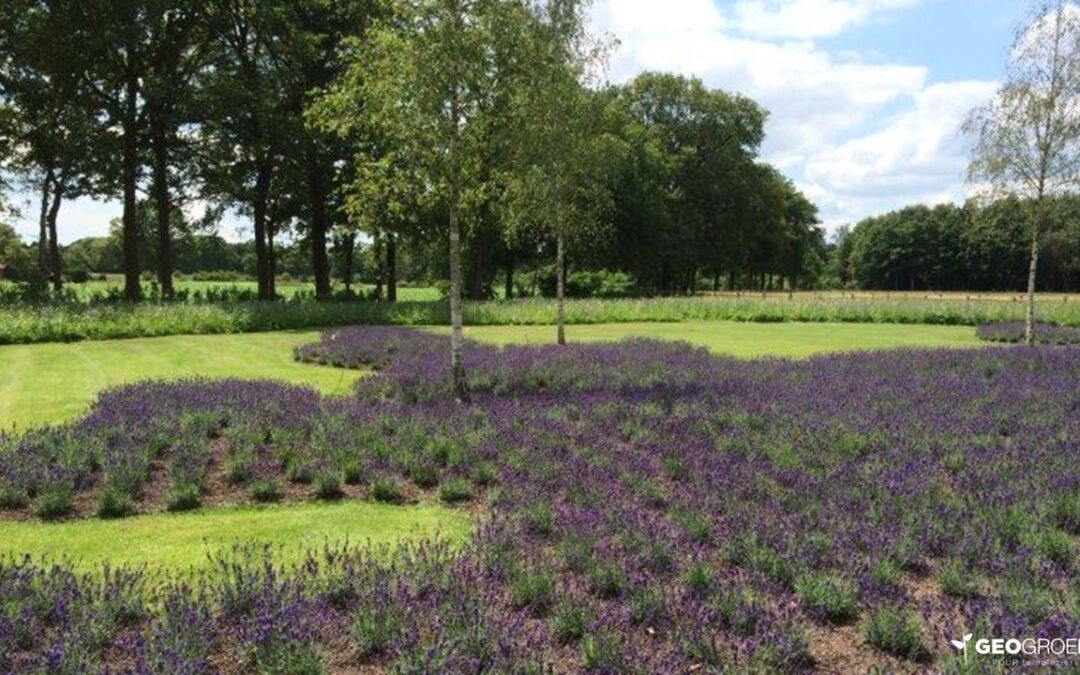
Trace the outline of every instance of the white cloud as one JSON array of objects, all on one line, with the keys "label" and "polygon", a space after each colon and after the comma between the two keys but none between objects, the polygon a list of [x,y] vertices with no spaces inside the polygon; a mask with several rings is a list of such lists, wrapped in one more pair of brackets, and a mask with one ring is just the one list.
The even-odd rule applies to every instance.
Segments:
[{"label": "white cloud", "polygon": [[622,82],[645,70],[667,70],[700,77],[707,85],[749,95],[770,111],[763,156],[786,172],[820,205],[827,224],[836,225],[911,202],[963,199],[964,152],[957,131],[968,110],[993,91],[993,82],[928,83],[930,72],[925,66],[892,62],[871,50],[831,52],[808,38],[833,35],[891,12],[915,6],[920,0],[738,0],[728,12],[710,1],[672,0],[662,3],[601,0],[594,15],[596,25],[620,38],[621,45],[612,62],[611,78]]},{"label": "white cloud", "polygon": [[888,119],[877,129],[817,153],[805,163],[805,179],[822,201],[821,205],[826,213],[842,219],[846,211],[868,214],[904,203],[955,201],[967,196],[963,177],[968,158],[967,147],[961,134],[961,126],[973,104],[992,95],[998,84],[984,81],[958,81],[931,85],[914,95],[913,104]]},{"label": "white cloud", "polygon": [[[850,53],[837,57],[806,41],[774,42],[730,35],[727,29],[729,24],[716,5],[706,1],[708,11],[703,10],[698,0],[675,0],[663,4],[669,11],[663,23],[645,20],[637,3],[609,0],[598,6],[597,23],[620,38],[621,46],[612,62],[612,78],[617,81],[627,80],[643,70],[664,70],[699,76],[711,86],[742,92],[763,104],[770,112],[765,154],[783,168],[796,165],[810,154],[829,146],[838,134],[863,124],[875,113],[898,98],[914,94],[924,86],[927,72],[924,67],[864,61]],[[683,17],[683,24],[677,24],[674,17]]]},{"label": "white cloud", "polygon": [[908,8],[917,4],[920,0],[739,0],[734,9],[734,26],[743,33],[762,37],[783,38],[814,38],[838,35],[850,27],[867,21],[883,12]]}]

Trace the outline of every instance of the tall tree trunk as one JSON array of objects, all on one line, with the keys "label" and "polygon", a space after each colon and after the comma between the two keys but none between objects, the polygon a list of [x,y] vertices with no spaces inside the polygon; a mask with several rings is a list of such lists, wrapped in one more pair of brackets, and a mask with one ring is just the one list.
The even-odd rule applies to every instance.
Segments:
[{"label": "tall tree trunk", "polygon": [[38,270],[36,282],[37,288],[43,292],[47,289],[48,269],[48,216],[53,176],[53,172],[51,168],[47,171],[42,181],[39,222],[38,255]]},{"label": "tall tree trunk", "polygon": [[514,287],[513,283],[514,277],[514,264],[512,259],[507,262],[505,270],[505,275],[504,298],[508,300],[513,298],[514,292]]},{"label": "tall tree trunk", "polygon": [[560,345],[566,345],[565,326],[565,253],[564,238],[561,232],[557,235],[557,259],[556,263],[557,283],[556,291],[557,307],[557,343]]},{"label": "tall tree trunk", "polygon": [[270,299],[277,299],[276,287],[277,263],[275,238],[276,234],[276,226],[272,220],[268,220],[266,228],[267,246],[267,286]]},{"label": "tall tree trunk", "polygon": [[62,262],[58,240],[57,225],[58,214],[62,203],[64,188],[62,180],[55,180],[52,198],[52,203],[48,212],[47,223],[49,238],[49,249],[50,269],[54,290],[58,292],[62,290],[63,283],[62,272]]},{"label": "tall tree trunk", "polygon": [[342,280],[346,293],[350,293],[352,289],[352,281],[354,270],[355,236],[355,232],[348,232],[342,237],[343,255],[343,261]]},{"label": "tall tree trunk", "polygon": [[[451,371],[453,392],[457,399],[463,401],[468,399],[468,389],[465,369],[463,361],[461,242],[460,216],[462,184],[459,152],[462,114],[458,79],[459,63],[453,60],[452,64],[451,92],[449,100],[451,133],[449,147],[450,184],[449,209],[450,318],[451,322]],[[460,6],[455,0],[451,6],[453,31],[459,35],[465,28]]]},{"label": "tall tree trunk", "polygon": [[1025,341],[1029,346],[1034,344],[1035,336],[1035,308],[1036,280],[1039,251],[1038,224],[1033,225],[1029,270],[1028,275]]},{"label": "tall tree trunk", "polygon": [[449,219],[450,233],[450,301],[451,335],[451,361],[453,390],[456,397],[461,400],[466,400],[468,396],[467,382],[462,353],[463,342],[462,319],[461,237],[460,228],[460,189],[459,180],[455,174],[452,182]]},{"label": "tall tree trunk", "polygon": [[331,296],[330,269],[327,251],[327,235],[329,227],[327,208],[328,191],[326,187],[325,173],[321,165],[319,153],[315,143],[311,142],[308,149],[308,181],[311,222],[310,238],[316,297],[319,300],[329,300]]},{"label": "tall tree trunk", "polygon": [[[137,213],[137,187],[139,163],[138,140],[138,111],[137,107],[138,79],[133,64],[129,63],[125,91],[125,113],[122,126],[122,162],[123,208],[122,223],[125,284],[125,299],[134,303],[141,299],[140,263],[139,258],[139,241],[140,237]],[[127,56],[129,60],[133,58],[130,49]]]},{"label": "tall tree trunk", "polygon": [[384,237],[381,229],[375,229],[373,236],[372,250],[375,263],[377,267],[375,277],[375,283],[374,296],[376,300],[381,301],[384,297],[384,286],[386,275],[385,266],[384,243]]},{"label": "tall tree trunk", "polygon": [[397,273],[396,238],[393,232],[388,231],[386,235],[385,246],[385,252],[386,260],[385,264],[386,278],[386,297],[388,302],[397,302]]},{"label": "tall tree trunk", "polygon": [[269,161],[263,160],[258,164],[252,208],[255,243],[257,279],[258,283],[258,296],[260,300],[270,300],[274,299],[273,289],[269,281],[270,277],[270,262],[267,238],[267,212],[272,170]]},{"label": "tall tree trunk", "polygon": [[171,228],[171,213],[172,207],[168,182],[168,150],[166,134],[160,124],[155,124],[151,140],[153,156],[153,193],[157,218],[158,260],[157,276],[163,300],[171,300],[175,298],[175,293],[173,280],[174,266],[173,246]]}]

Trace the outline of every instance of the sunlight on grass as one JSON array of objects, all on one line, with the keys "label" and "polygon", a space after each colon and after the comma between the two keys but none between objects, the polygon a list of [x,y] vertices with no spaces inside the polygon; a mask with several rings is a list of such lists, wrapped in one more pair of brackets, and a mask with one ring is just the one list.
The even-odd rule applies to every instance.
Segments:
[{"label": "sunlight on grass", "polygon": [[0,554],[44,556],[49,559],[67,558],[83,569],[95,569],[105,562],[115,566],[145,564],[150,571],[181,571],[206,565],[208,554],[226,552],[239,543],[265,543],[277,547],[281,562],[296,562],[310,548],[347,541],[354,544],[393,545],[407,539],[416,541],[438,536],[456,544],[464,542],[471,533],[471,519],[465,512],[434,505],[400,506],[343,500],[342,503],[230,507],[207,509],[181,514],[155,514],[119,520],[90,519],[52,524],[37,522],[0,522]]},{"label": "sunlight on grass", "polygon": [[312,387],[325,394],[347,394],[360,372],[298,363],[292,359],[292,349],[297,345],[319,340],[317,331],[281,331],[283,332],[227,335],[177,336],[120,340],[0,346],[0,429],[66,421],[83,414],[99,392],[107,388],[144,379],[175,379],[189,377],[235,377],[253,379],[273,379]]},{"label": "sunlight on grass", "polygon": [[[977,347],[987,345],[976,337],[975,328],[968,326],[821,323],[749,323],[718,321],[699,321],[676,323],[635,323],[575,325],[566,327],[568,340],[582,342],[611,341],[635,337],[680,340],[707,347],[715,353],[744,358],[775,356],[805,358],[820,354],[844,351],[884,349],[906,347],[920,348],[937,347]],[[465,328],[465,336],[476,340],[498,344],[542,344],[555,342],[554,326],[472,326]],[[446,331],[440,327],[431,330]]]}]

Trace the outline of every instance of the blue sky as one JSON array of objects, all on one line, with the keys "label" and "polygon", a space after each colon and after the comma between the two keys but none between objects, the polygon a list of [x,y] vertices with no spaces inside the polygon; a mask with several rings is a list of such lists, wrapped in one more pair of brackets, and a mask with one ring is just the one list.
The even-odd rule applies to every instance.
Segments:
[{"label": "blue sky", "polygon": [[[593,29],[613,34],[622,44],[610,63],[609,78],[619,83],[644,70],[670,70],[700,77],[710,86],[741,92],[761,102],[770,112],[763,158],[774,163],[817,203],[828,229],[911,203],[961,201],[968,195],[964,180],[967,152],[958,128],[969,110],[992,94],[1002,76],[1006,52],[1025,3],[1015,0],[594,0]],[[65,205],[60,217],[61,238],[66,242],[84,236],[105,234],[110,220],[120,214],[119,203],[83,200]],[[250,237],[245,220],[229,219],[221,233],[231,239]],[[16,228],[30,240],[37,235],[31,203]]]},{"label": "blue sky", "polygon": [[611,63],[610,78],[619,82],[647,69],[672,70],[700,77],[710,86],[746,93],[771,111],[762,157],[776,164],[817,203],[829,229],[914,202],[962,201],[969,194],[963,178],[968,156],[959,128],[970,109],[992,95],[1002,77],[1006,54],[1025,4],[1019,0],[669,0],[654,2],[632,0],[598,0],[594,13],[595,25],[619,37],[622,44]]}]

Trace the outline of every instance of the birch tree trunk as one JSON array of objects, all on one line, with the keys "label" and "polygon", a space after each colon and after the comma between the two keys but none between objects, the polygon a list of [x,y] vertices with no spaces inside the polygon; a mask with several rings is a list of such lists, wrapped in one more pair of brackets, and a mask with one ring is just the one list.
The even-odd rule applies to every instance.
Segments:
[{"label": "birch tree trunk", "polygon": [[1039,253],[1038,232],[1037,226],[1033,229],[1028,279],[1025,336],[1025,343],[1029,346],[1034,344],[1035,336],[1035,305],[1036,283],[1037,268]]},{"label": "birch tree trunk", "polygon": [[451,325],[451,362],[454,394],[460,400],[465,400],[468,395],[466,377],[462,356],[463,339],[462,328],[462,290],[460,216],[460,188],[456,175],[451,189],[450,212],[450,303]]},{"label": "birch tree trunk", "polygon": [[557,260],[556,264],[557,282],[556,292],[557,306],[557,343],[560,345],[566,345],[565,326],[565,252],[564,238],[561,232],[557,236]]},{"label": "birch tree trunk", "polygon": [[[449,100],[450,116],[449,158],[450,188],[449,211],[451,354],[452,384],[454,395],[460,402],[468,399],[466,374],[463,361],[461,241],[460,217],[462,182],[460,159],[462,108],[460,85],[460,62],[455,58],[451,65],[452,82]],[[459,36],[465,28],[461,5],[455,0],[451,4],[451,26]]]},{"label": "birch tree trunk", "polygon": [[166,135],[158,123],[152,136],[153,162],[153,190],[157,220],[158,254],[158,280],[163,300],[172,300],[175,296],[173,277],[174,270],[171,225],[171,202],[168,181],[169,156]]},{"label": "birch tree trunk", "polygon": [[134,69],[132,51],[129,47],[126,55],[127,69],[124,99],[124,115],[122,123],[122,167],[123,201],[122,227],[123,235],[123,252],[125,283],[125,299],[130,302],[138,302],[142,296],[140,273],[139,248],[140,233],[137,212],[139,161],[138,120],[138,97],[139,83],[138,76]]},{"label": "birch tree trunk", "polygon": [[254,197],[252,205],[258,287],[258,296],[260,300],[272,300],[274,296],[269,279],[271,273],[270,268],[267,231],[267,204],[269,196],[271,177],[271,169],[268,161],[261,160],[257,169]]}]

